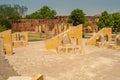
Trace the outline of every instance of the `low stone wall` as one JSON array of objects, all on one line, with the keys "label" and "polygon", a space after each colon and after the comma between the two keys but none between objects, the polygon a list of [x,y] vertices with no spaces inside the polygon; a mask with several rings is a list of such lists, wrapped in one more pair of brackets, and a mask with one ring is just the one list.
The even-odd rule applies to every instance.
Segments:
[{"label": "low stone wall", "polygon": [[16,32],[12,34],[12,38],[13,46],[14,48],[19,47],[26,46],[28,43],[28,32]]}]

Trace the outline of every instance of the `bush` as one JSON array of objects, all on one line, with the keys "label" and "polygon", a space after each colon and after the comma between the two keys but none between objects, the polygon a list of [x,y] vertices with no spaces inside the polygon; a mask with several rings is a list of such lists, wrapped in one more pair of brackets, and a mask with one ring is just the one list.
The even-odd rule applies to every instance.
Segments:
[{"label": "bush", "polygon": [[12,25],[10,21],[6,19],[0,19],[0,25],[6,27],[6,29],[11,29],[12,27]]},{"label": "bush", "polygon": [[0,24],[0,32],[7,30],[8,29],[4,26],[1,26]]}]

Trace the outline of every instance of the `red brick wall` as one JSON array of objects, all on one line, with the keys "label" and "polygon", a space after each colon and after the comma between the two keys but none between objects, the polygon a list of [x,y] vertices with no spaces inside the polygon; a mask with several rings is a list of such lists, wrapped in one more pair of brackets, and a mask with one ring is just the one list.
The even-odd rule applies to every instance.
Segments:
[{"label": "red brick wall", "polygon": [[53,29],[55,24],[62,23],[63,21],[66,22],[68,18],[69,17],[64,16],[66,17],[57,17],[57,19],[24,19],[12,20],[13,25],[12,30],[13,32],[20,31],[20,32],[23,31],[35,31],[35,27],[39,25],[42,25],[43,24],[48,26],[50,31],[51,30]]}]

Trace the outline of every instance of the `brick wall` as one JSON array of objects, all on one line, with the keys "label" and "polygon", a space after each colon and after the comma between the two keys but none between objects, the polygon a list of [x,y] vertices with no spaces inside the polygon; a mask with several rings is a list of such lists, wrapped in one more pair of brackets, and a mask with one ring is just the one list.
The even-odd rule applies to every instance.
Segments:
[{"label": "brick wall", "polygon": [[35,31],[35,26],[41,25],[45,24],[44,25],[48,26],[48,29],[51,31],[54,27],[55,24],[62,23],[61,19],[20,19],[18,20],[12,20],[12,24],[13,24],[12,30],[13,32],[20,31],[20,32],[23,31]]}]

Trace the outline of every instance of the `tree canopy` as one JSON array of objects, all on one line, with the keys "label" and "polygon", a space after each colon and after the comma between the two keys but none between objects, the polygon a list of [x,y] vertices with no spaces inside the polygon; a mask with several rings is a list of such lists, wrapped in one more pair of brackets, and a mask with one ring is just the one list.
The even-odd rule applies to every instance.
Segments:
[{"label": "tree canopy", "polygon": [[0,19],[0,32],[5,30],[13,28],[12,27],[12,26],[11,22],[7,19]]},{"label": "tree canopy", "polygon": [[1,26],[0,24],[0,32],[7,30],[8,29],[4,26]]},{"label": "tree canopy", "polygon": [[74,26],[81,24],[83,24],[85,21],[85,15],[83,11],[84,10],[81,10],[77,8],[78,9],[74,9],[71,13],[69,17],[69,18],[68,22],[71,23],[73,23]]},{"label": "tree canopy", "polygon": [[28,9],[27,7],[22,5],[23,6],[21,6],[17,4],[16,3],[13,7],[19,14],[21,17],[25,17],[26,13]]},{"label": "tree canopy", "polygon": [[5,5],[0,5],[0,31],[4,31],[5,30],[13,28],[12,27],[12,25],[10,21],[8,20],[11,19],[19,19],[25,16],[25,12],[27,12],[27,7],[25,6],[21,6],[16,4],[13,6],[12,6],[8,4],[3,4]]},{"label": "tree canopy", "polygon": [[120,31],[120,13],[114,13],[112,14],[113,18],[113,30],[117,31],[119,29]]},{"label": "tree canopy", "polygon": [[101,28],[107,27],[111,27],[112,29],[113,25],[113,18],[111,14],[110,15],[107,11],[103,11],[105,12],[102,12],[98,22],[97,21],[97,25]]},{"label": "tree canopy", "polygon": [[20,16],[18,12],[16,11],[15,10],[15,9],[10,6],[12,5],[0,5],[0,18],[9,19],[16,18],[20,18]]},{"label": "tree canopy", "polygon": [[31,14],[26,16],[26,18],[35,19],[43,19],[47,18],[54,19],[56,16],[56,11],[47,6],[43,6],[43,7]]},{"label": "tree canopy", "polygon": [[88,21],[86,19],[83,25],[83,27],[86,27],[92,25],[90,24],[93,24]]},{"label": "tree canopy", "polygon": [[25,6],[21,6],[17,4],[16,4],[13,6],[12,6],[8,4],[3,4],[5,5],[0,5],[0,18],[9,19],[15,19],[22,18],[25,14],[26,11],[27,13],[27,7]]},{"label": "tree canopy", "polygon": [[97,23],[97,24],[100,28],[109,27],[113,29],[113,31],[116,30],[120,29],[120,13],[116,13],[110,14],[106,11],[105,11],[103,12],[102,12],[98,22]]}]

